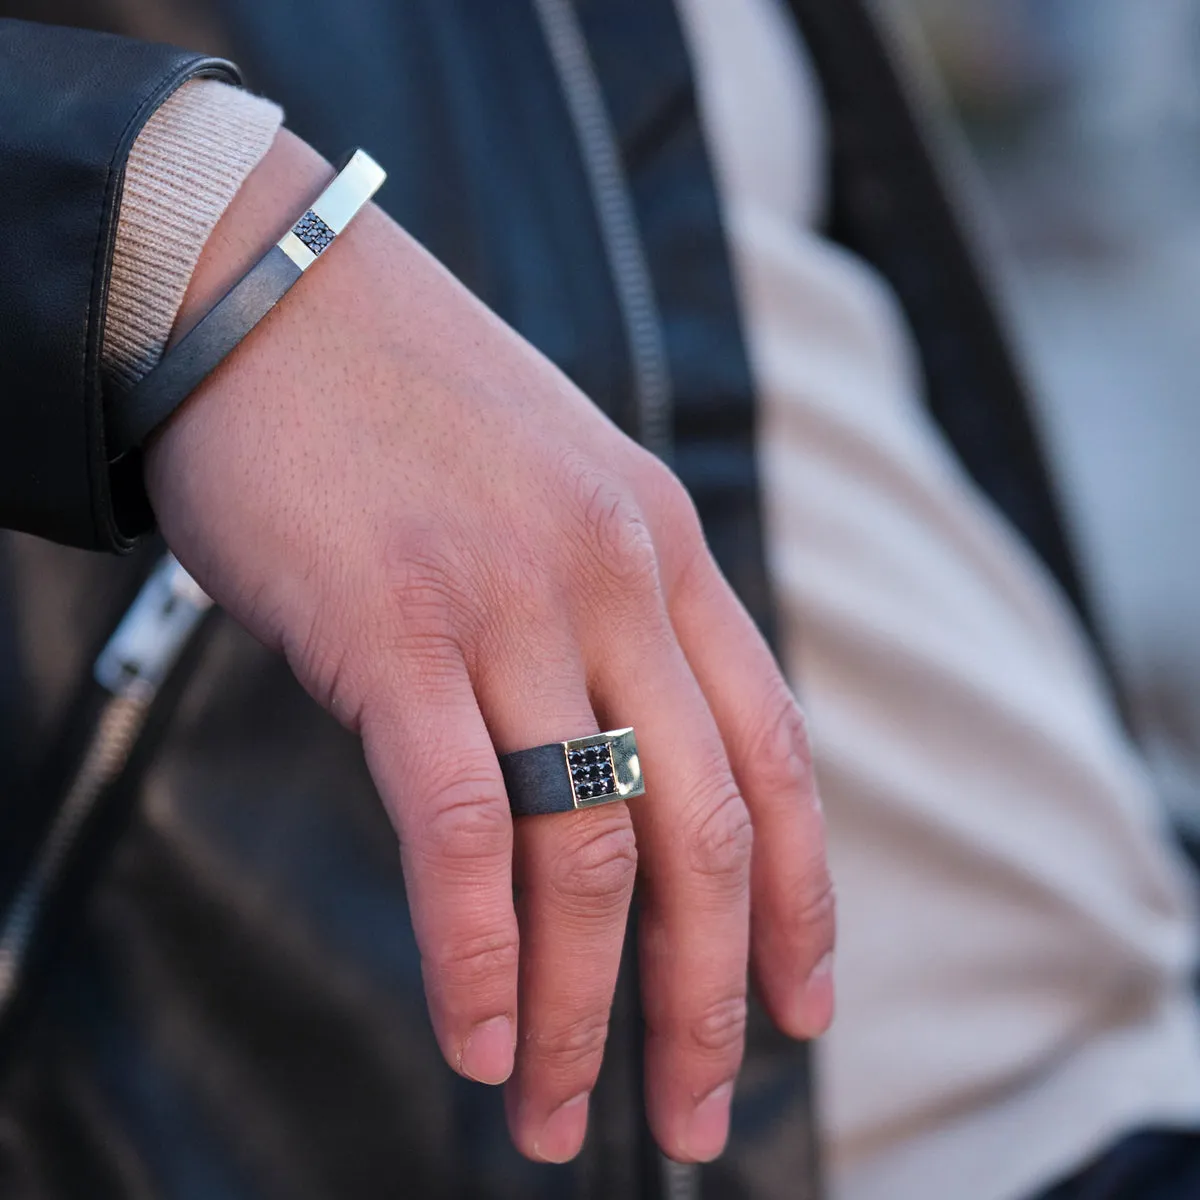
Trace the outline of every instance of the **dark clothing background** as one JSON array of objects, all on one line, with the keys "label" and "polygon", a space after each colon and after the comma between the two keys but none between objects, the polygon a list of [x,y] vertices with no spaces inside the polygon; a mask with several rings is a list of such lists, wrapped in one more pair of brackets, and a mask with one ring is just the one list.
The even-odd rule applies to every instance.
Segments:
[{"label": "dark clothing background", "polygon": [[1046,1192],[1039,1200],[1193,1200],[1200,1195],[1200,1134],[1189,1132],[1144,1131],[1129,1136],[1078,1175]]}]

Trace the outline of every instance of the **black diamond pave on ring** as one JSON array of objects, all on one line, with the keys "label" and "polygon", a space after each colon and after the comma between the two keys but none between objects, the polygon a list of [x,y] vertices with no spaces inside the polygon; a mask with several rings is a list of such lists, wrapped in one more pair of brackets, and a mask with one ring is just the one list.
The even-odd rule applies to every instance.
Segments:
[{"label": "black diamond pave on ring", "polygon": [[525,816],[570,811],[642,795],[645,789],[633,729],[627,728],[564,742],[552,743],[500,756],[499,760],[513,816]]}]

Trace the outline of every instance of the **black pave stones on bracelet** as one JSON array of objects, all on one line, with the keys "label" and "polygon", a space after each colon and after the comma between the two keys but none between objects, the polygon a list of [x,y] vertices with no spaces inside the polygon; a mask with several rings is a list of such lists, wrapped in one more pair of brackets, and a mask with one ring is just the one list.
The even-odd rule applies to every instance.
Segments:
[{"label": "black pave stones on bracelet", "polygon": [[633,729],[627,728],[564,742],[551,743],[501,756],[499,760],[513,816],[527,816],[569,811],[642,795],[645,789]]},{"label": "black pave stones on bracelet", "polygon": [[310,208],[293,226],[292,232],[317,256],[332,243],[336,235]]}]

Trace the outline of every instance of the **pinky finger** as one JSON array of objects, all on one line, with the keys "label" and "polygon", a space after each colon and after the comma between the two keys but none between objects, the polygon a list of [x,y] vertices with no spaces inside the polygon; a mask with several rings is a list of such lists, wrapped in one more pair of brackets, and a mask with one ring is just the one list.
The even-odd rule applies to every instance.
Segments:
[{"label": "pinky finger", "polygon": [[823,1034],[833,1017],[832,956],[836,932],[833,888],[826,861],[824,824],[803,716],[767,644],[711,560],[698,563],[668,598],[678,639],[716,719],[755,831],[752,871],[752,963],[762,999],[777,1026],[794,1037],[809,1038]]}]

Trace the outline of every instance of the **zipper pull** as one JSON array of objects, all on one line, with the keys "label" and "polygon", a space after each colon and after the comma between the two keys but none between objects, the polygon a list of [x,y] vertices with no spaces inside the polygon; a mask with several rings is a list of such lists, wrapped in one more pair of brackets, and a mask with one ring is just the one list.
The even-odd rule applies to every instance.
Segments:
[{"label": "zipper pull", "polygon": [[172,555],[168,554],[157,564],[96,661],[94,671],[96,680],[112,694],[148,702],[155,694],[203,616],[213,603]]}]

